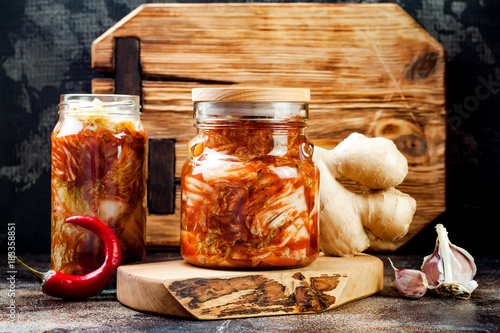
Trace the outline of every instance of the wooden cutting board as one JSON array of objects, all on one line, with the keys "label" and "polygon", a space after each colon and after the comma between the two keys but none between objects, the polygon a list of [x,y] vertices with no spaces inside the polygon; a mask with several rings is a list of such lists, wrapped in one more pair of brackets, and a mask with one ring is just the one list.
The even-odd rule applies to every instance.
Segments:
[{"label": "wooden cutting board", "polygon": [[352,301],[369,296],[383,289],[383,264],[381,260],[373,256],[362,254],[349,258],[337,258],[321,256],[310,266],[295,269],[279,270],[253,270],[237,271],[208,269],[193,266],[182,260],[125,265],[118,268],[117,281],[117,298],[123,304],[138,311],[170,316],[190,317],[203,320],[323,312]]},{"label": "wooden cutting board", "polygon": [[[368,4],[278,3],[227,3],[190,4],[170,3],[142,5],[118,22],[92,43],[92,68],[108,72],[108,78],[92,80],[92,93],[130,93],[142,95],[142,120],[150,139],[150,170],[147,241],[150,247],[178,246],[180,237],[180,169],[188,155],[187,142],[195,135],[191,89],[199,87],[295,87],[311,89],[310,117],[306,134],[315,145],[331,149],[354,131],[370,136],[381,136],[392,140],[409,161],[409,174],[399,189],[417,200],[417,210],[408,234],[396,242],[372,241],[371,250],[395,250],[407,242],[445,210],[445,144],[446,140],[445,103],[445,49],[399,6],[391,3]],[[356,184],[348,183],[350,189],[360,191]],[[169,145],[163,140],[171,140]]]}]

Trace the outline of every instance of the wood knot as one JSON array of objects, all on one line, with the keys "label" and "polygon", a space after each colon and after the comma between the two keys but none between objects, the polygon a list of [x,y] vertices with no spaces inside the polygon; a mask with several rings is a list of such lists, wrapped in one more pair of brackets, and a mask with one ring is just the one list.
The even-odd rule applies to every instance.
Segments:
[{"label": "wood knot", "polygon": [[400,131],[400,127],[397,125],[389,123],[390,124],[385,124],[380,130],[381,136],[387,137],[385,136],[391,136],[399,133]]},{"label": "wood knot", "polygon": [[376,137],[383,137],[393,141],[396,145],[399,151],[405,155],[408,159],[408,163],[414,165],[414,164],[425,163],[428,161],[428,146],[424,132],[420,125],[415,121],[409,121],[404,119],[390,118],[376,120],[377,122],[371,134]]},{"label": "wood knot", "polygon": [[295,289],[295,299],[298,306],[300,312],[317,311],[324,310],[325,308],[315,293],[311,290],[309,286],[300,286]]},{"label": "wood knot", "polygon": [[394,142],[400,151],[404,154],[411,157],[421,157],[426,155],[428,151],[427,144],[423,138],[413,134],[409,134],[407,135],[402,135],[395,139],[394,138]]},{"label": "wood knot", "polygon": [[305,276],[302,273],[298,272],[294,274],[293,273],[292,278],[299,280],[305,280]]},{"label": "wood knot", "polygon": [[331,291],[335,289],[338,285],[340,281],[339,275],[335,276],[319,277],[315,277],[311,278],[311,285],[312,289],[318,291],[322,292]]},{"label": "wood knot", "polygon": [[427,78],[435,69],[439,55],[438,53],[434,52],[426,52],[418,57],[411,65],[407,73],[407,78],[411,80],[419,80]]}]

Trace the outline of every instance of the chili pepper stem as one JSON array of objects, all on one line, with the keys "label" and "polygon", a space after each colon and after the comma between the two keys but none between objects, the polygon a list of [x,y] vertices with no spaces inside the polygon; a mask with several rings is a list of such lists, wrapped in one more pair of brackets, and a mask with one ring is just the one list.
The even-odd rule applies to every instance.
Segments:
[{"label": "chili pepper stem", "polygon": [[36,279],[41,285],[45,284],[46,280],[46,273],[41,272],[34,269],[30,267],[21,261],[19,258],[15,257],[16,262],[17,262],[22,266],[28,270]]}]

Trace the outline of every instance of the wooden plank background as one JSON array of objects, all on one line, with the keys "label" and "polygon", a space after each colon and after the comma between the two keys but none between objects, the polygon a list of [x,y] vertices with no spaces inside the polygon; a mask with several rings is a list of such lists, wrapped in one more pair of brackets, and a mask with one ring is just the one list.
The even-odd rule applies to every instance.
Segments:
[{"label": "wooden plank background", "polygon": [[[131,36],[140,39],[140,64],[142,71],[143,122],[150,138],[176,139],[176,155],[175,176],[179,180],[181,167],[187,157],[187,143],[194,135],[190,90],[202,86],[270,86],[306,87],[311,89],[310,117],[307,135],[315,145],[332,148],[355,130],[369,136],[383,136],[392,139],[409,160],[410,171],[400,189],[416,198],[418,209],[408,235],[396,242],[372,241],[371,250],[396,250],[445,210],[445,90],[444,86],[445,58],[444,49],[398,6],[393,4],[334,5],[327,4],[164,4],[141,6],[115,25],[92,44],[92,64],[95,69],[112,72],[114,64],[115,38]],[[175,215],[150,215],[147,243],[153,246],[178,245],[179,201],[177,197]],[[101,81],[94,84],[94,92],[113,91],[113,80],[107,80],[108,87]],[[355,189],[355,185],[347,181],[347,187]]]}]

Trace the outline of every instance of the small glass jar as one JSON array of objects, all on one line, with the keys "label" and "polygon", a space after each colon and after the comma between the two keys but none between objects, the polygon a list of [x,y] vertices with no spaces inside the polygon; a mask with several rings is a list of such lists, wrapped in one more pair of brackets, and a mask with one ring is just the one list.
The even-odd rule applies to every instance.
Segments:
[{"label": "small glass jar", "polygon": [[181,253],[184,259],[194,265],[216,268],[247,268],[254,267],[285,268],[306,266],[315,260],[319,254],[318,197],[319,173],[312,160],[313,146],[304,135],[308,115],[309,89],[249,89],[203,88],[193,90],[194,112],[197,134],[189,143],[190,158],[183,165],[181,179]]},{"label": "small glass jar", "polygon": [[72,275],[83,275],[96,269],[104,262],[104,244],[94,233],[77,226],[65,223],[66,218],[76,215],[86,215],[98,218],[111,227],[119,239],[122,250],[122,263],[143,260],[146,254],[146,218],[147,144],[148,138],[140,120],[140,104],[138,96],[119,95],[94,95],[69,94],[61,96],[59,107],[59,120],[52,133],[51,192],[52,211],[51,216],[51,268]]}]

